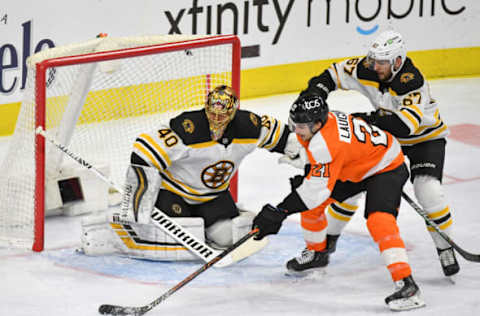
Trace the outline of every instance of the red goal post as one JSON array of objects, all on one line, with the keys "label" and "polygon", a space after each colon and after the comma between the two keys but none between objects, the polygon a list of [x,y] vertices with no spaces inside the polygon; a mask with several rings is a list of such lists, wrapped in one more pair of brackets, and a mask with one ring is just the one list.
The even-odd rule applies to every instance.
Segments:
[{"label": "red goal post", "polygon": [[[88,42],[45,50],[30,57],[27,84],[17,125],[3,166],[7,171],[0,185],[0,245],[19,247],[30,247],[36,252],[44,249],[45,215],[51,210],[75,213],[82,208],[99,208],[102,203],[87,204],[85,196],[97,194],[83,187],[80,194],[74,180],[70,186],[61,187],[59,183],[68,183],[73,180],[67,176],[74,173],[76,181],[83,181],[83,177],[72,171],[64,155],[47,144],[42,136],[34,134],[38,127],[80,156],[106,172],[118,183],[122,183],[128,161],[132,143],[138,134],[158,125],[159,120],[167,120],[182,111],[202,107],[209,89],[220,84],[231,85],[240,97],[240,61],[241,49],[239,40],[235,35],[213,36],[182,36],[170,35],[127,38],[99,38]],[[237,175],[231,182],[231,192],[236,200],[237,194]],[[70,201],[70,196],[80,195],[82,202]],[[97,191],[100,185],[91,184]],[[66,197],[64,191],[71,191]]]}]

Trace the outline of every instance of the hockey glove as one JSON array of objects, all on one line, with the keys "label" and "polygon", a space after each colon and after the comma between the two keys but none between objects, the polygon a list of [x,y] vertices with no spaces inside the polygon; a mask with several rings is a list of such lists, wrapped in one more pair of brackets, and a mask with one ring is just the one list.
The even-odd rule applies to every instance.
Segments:
[{"label": "hockey glove", "polygon": [[[305,154],[299,153],[301,154],[297,154],[297,156],[291,157],[285,154],[278,159],[278,163],[281,164],[288,164],[298,169],[304,169],[305,164],[307,160],[306,158],[306,154]],[[301,151],[304,152],[306,151]]]},{"label": "hockey glove", "polygon": [[375,112],[365,113],[367,112],[354,112],[356,113],[351,113],[352,116],[357,118],[361,118],[362,119],[369,124],[375,125],[376,118],[375,116]]},{"label": "hockey glove", "polygon": [[288,215],[285,210],[279,209],[269,204],[266,204],[253,220],[253,228],[257,228],[260,230],[254,238],[255,240],[259,240],[268,235],[272,234],[276,234],[280,229],[283,221]]},{"label": "hockey glove", "polygon": [[304,148],[299,142],[295,133],[290,133],[288,137],[284,151],[284,155],[279,158],[278,163],[283,164],[281,163],[288,164],[299,169],[303,169],[307,159],[306,153]]}]

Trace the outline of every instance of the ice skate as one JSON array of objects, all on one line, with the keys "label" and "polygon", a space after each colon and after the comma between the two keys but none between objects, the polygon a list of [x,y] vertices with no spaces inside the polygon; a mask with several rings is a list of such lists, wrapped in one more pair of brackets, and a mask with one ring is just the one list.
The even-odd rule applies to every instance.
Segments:
[{"label": "ice skate", "polygon": [[460,269],[458,262],[455,256],[455,253],[452,247],[444,249],[437,249],[441,266],[446,277],[447,277],[454,283],[452,276],[458,273]]},{"label": "ice skate", "polygon": [[336,250],[336,246],[338,239],[340,235],[328,235],[327,233],[327,249],[329,254],[331,254],[335,252]]},{"label": "ice skate", "polygon": [[386,298],[385,301],[389,308],[393,311],[401,311],[414,309],[419,308],[425,306],[425,302],[420,295],[420,291],[418,287],[411,276],[395,282],[396,292]]},{"label": "ice skate", "polygon": [[328,265],[329,261],[329,254],[327,250],[321,251],[308,250],[306,247],[302,252],[300,256],[294,258],[288,261],[286,265],[287,269],[287,275],[300,276],[304,276],[311,273],[315,271],[321,271],[324,267]]}]

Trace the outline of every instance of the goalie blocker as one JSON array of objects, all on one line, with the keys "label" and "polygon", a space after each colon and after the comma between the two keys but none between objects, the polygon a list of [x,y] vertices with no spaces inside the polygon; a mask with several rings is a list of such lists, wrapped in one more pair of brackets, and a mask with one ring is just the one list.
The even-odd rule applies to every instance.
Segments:
[{"label": "goalie blocker", "polygon": [[[154,208],[158,193],[161,189],[161,178],[156,168],[134,165],[130,165],[127,171],[126,183],[122,201],[120,208],[100,214],[88,216],[82,222],[82,235],[81,239],[82,249],[85,254],[94,256],[111,254],[152,260],[171,261],[197,260],[198,257],[177,241],[156,226],[151,223],[151,215]],[[230,246],[250,232],[255,213],[247,211],[240,211],[238,216],[230,219],[219,220],[205,228],[204,219],[200,217],[175,217],[177,223],[189,231],[201,241],[207,241],[213,247],[222,249]],[[170,199],[171,209],[181,210],[180,206]],[[160,194],[160,197],[165,197],[170,195]],[[262,248],[266,243],[264,242],[258,247]],[[164,200],[162,204],[170,202]],[[181,216],[182,212],[176,214]]]}]

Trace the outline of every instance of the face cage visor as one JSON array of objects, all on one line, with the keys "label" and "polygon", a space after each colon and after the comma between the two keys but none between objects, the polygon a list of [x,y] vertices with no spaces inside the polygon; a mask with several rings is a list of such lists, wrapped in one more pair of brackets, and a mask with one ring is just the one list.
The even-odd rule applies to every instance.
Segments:
[{"label": "face cage visor", "polygon": [[393,67],[392,62],[390,59],[380,58],[375,58],[373,53],[369,52],[366,59],[366,64],[367,68],[373,71],[374,69],[375,63],[376,63],[383,66],[384,65],[388,65],[392,68]]},{"label": "face cage visor", "polygon": [[297,127],[300,129],[304,129],[308,128],[311,132],[313,132],[313,128],[315,124],[314,122],[294,122],[291,116],[289,116],[288,122],[289,130],[294,133]]}]

